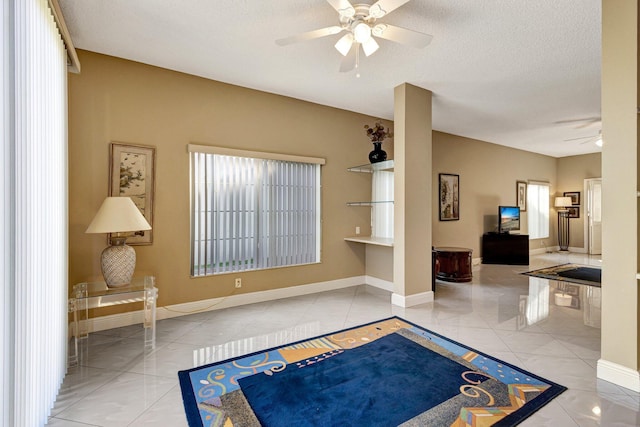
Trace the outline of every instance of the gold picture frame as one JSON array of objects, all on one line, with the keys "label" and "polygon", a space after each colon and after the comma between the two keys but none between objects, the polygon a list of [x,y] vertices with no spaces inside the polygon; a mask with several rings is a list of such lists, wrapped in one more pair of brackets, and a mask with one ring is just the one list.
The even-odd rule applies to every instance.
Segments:
[{"label": "gold picture frame", "polygon": [[527,197],[527,183],[524,181],[516,181],[516,204],[520,209],[521,213],[526,211]]},{"label": "gold picture frame", "polygon": [[460,219],[459,188],[459,175],[455,174],[441,173],[439,175],[439,221],[451,221]]},{"label": "gold picture frame", "polygon": [[[152,227],[152,230],[140,231],[127,238],[127,245],[150,245],[153,241],[153,225],[155,186],[155,147],[112,142],[110,146],[109,187],[109,196],[123,196],[130,197]],[[108,235],[109,244],[112,236]]]}]

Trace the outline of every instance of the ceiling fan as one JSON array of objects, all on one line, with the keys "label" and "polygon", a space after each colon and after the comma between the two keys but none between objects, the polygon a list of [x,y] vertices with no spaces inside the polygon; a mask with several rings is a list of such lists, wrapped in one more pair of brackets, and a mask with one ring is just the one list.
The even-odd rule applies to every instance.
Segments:
[{"label": "ceiling fan", "polygon": [[601,133],[601,130],[599,130],[597,135],[593,135],[589,136],[573,138],[563,140],[566,142],[579,140],[583,139],[586,140],[580,143],[580,145],[592,142],[596,144],[599,148],[603,146],[603,141]]},{"label": "ceiling fan", "polygon": [[[601,117],[597,116],[593,116],[595,117],[590,117],[578,119],[574,119],[558,121],[554,122],[554,124],[572,124],[577,123],[580,125],[572,126],[576,129],[583,129],[596,124],[601,126]],[[603,141],[601,133],[601,129],[599,129],[597,134],[588,136],[565,139],[564,142],[576,141],[585,139],[586,140],[580,143],[580,145],[588,143],[593,142],[599,147],[603,147]]]},{"label": "ceiling fan", "polygon": [[433,38],[431,35],[388,24],[376,22],[381,18],[403,5],[411,0],[380,0],[371,5],[365,4],[352,4],[347,0],[326,0],[338,12],[340,24],[307,32],[276,40],[276,44],[283,46],[295,43],[347,32],[336,42],[335,47],[344,57],[340,67],[340,72],[347,72],[358,68],[360,45],[365,55],[369,56],[378,50],[379,46],[374,37],[383,39],[420,48],[427,46]]}]

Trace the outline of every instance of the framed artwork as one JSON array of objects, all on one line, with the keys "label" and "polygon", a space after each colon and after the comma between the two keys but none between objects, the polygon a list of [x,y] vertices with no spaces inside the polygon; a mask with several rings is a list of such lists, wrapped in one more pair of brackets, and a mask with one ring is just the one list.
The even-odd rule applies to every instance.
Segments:
[{"label": "framed artwork", "polygon": [[572,205],[577,206],[581,205],[580,204],[580,192],[565,192],[564,191],[563,196],[567,197],[571,197],[572,203]]},{"label": "framed artwork", "polygon": [[[155,181],[155,147],[117,143],[110,143],[109,196],[123,196],[130,197],[149,223],[153,228],[153,216]],[[152,244],[153,238],[153,230],[139,231],[133,236],[127,238],[127,244],[134,245]],[[111,235],[107,236],[110,244]]]},{"label": "framed artwork", "polygon": [[523,181],[516,181],[516,204],[522,212],[526,212],[527,190],[527,183]]},{"label": "framed artwork", "polygon": [[568,213],[568,218],[580,218],[580,207],[578,206],[569,206],[571,207],[567,207]]},{"label": "framed artwork", "polygon": [[440,173],[439,176],[439,220],[442,221],[459,220],[460,216],[459,207],[459,175]]}]

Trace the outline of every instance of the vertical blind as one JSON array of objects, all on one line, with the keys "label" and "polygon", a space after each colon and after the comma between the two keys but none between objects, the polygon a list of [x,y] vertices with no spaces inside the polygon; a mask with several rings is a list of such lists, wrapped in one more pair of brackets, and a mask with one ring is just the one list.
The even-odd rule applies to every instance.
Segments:
[{"label": "vertical blind", "polygon": [[3,426],[40,426],[46,423],[66,371],[67,321],[67,223],[67,86],[66,51],[47,0],[3,1],[2,12],[2,130],[4,142],[1,154],[1,181],[3,208],[0,218],[2,241],[0,245],[3,288],[0,298],[1,309],[2,359],[1,420]]},{"label": "vertical blind", "polygon": [[191,275],[196,276],[314,263],[320,261],[320,164],[263,158],[236,156],[195,151],[191,148]]},{"label": "vertical blind", "polygon": [[527,190],[528,232],[530,239],[540,239],[549,237],[549,199],[550,195],[548,183],[529,182]]},{"label": "vertical blind", "polygon": [[374,171],[372,175],[372,191],[374,204],[372,210],[372,237],[390,238],[394,238],[394,203],[394,173],[390,171]]}]

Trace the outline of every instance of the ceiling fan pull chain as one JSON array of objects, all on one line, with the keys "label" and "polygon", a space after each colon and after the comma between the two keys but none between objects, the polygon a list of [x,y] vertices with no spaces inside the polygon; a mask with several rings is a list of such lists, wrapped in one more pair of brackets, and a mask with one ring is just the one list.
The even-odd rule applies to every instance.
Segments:
[{"label": "ceiling fan pull chain", "polygon": [[357,42],[355,46],[356,50],[356,61],[355,65],[356,73],[356,78],[360,78],[359,65],[359,58],[360,44],[358,43]]}]

